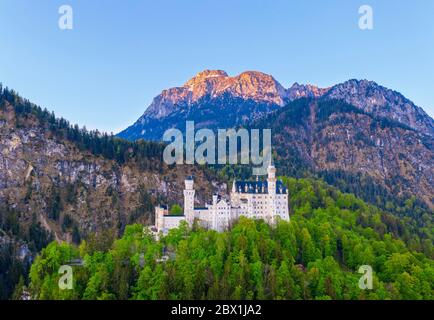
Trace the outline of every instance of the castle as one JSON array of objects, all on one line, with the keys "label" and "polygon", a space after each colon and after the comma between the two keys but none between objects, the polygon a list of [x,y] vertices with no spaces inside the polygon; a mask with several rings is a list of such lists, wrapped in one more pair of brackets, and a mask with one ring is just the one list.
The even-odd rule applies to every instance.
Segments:
[{"label": "castle", "polygon": [[231,192],[229,201],[214,195],[212,199],[212,204],[206,204],[205,207],[198,208],[194,206],[195,193],[194,186],[194,181],[192,177],[187,177],[185,181],[184,198],[184,214],[180,215],[170,215],[167,206],[157,206],[155,213],[155,225],[154,230],[159,233],[167,234],[170,229],[178,227],[181,221],[186,221],[191,227],[196,219],[203,227],[215,230],[220,232],[225,230],[230,226],[231,222],[242,216],[254,219],[262,219],[271,224],[275,223],[279,219],[289,221],[288,197],[288,193],[286,188],[281,181],[276,179],[276,169],[271,163],[267,169],[268,175],[267,181],[234,181]]}]

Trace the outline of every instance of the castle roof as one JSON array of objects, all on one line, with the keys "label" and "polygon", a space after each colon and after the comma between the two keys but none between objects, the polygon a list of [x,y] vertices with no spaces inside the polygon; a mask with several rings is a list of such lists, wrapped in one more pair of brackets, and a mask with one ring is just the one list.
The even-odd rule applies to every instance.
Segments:
[{"label": "castle roof", "polygon": [[[268,194],[268,182],[266,181],[236,181],[235,184],[235,192],[246,194],[244,193],[255,194]],[[287,190],[287,189],[281,180],[277,180],[276,183],[276,194],[286,194]]]}]

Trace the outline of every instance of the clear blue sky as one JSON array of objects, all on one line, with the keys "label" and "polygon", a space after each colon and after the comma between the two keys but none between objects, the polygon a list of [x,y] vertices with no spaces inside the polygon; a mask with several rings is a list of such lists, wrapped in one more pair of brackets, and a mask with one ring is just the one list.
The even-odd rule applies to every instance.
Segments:
[{"label": "clear blue sky", "polygon": [[[116,132],[133,123],[162,89],[180,85],[202,69],[222,69],[233,75],[246,70],[257,70],[271,74],[286,87],[295,82],[327,86],[353,78],[365,78],[399,91],[425,109],[430,115],[434,116],[434,1],[428,0],[397,1],[387,0],[311,0],[262,1],[246,0],[162,0],[155,1],[137,0],[0,0],[0,81],[36,103],[75,123],[88,128]],[[58,28],[58,8],[63,4],[70,4],[74,10],[74,30],[64,32]],[[358,8],[364,4],[372,5],[374,12],[374,31],[361,31],[358,27]]]}]

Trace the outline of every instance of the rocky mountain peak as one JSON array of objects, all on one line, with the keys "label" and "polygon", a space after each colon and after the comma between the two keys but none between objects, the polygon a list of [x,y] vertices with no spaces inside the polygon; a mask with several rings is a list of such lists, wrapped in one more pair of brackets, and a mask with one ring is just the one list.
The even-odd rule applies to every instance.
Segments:
[{"label": "rocky mountain peak", "polygon": [[287,90],[287,95],[290,100],[292,101],[301,98],[317,98],[322,96],[331,88],[320,88],[316,86],[308,84],[300,84],[296,82]]},{"label": "rocky mountain peak", "polygon": [[397,121],[430,136],[434,136],[434,122],[432,118],[427,115],[423,109],[417,106],[411,101],[398,92],[392,90],[379,85],[373,81],[352,79],[334,86],[326,94],[324,98],[342,100],[366,112]]},{"label": "rocky mountain peak", "polygon": [[228,75],[225,71],[221,70],[205,70],[200,72],[195,76],[189,80],[184,84],[184,87],[187,87],[194,88],[194,86],[200,83],[202,83],[210,79],[217,78],[224,78],[228,77]]},{"label": "rocky mountain peak", "polygon": [[261,72],[253,71],[246,71],[231,79],[230,91],[235,95],[247,99],[251,99],[256,101],[272,103],[282,105],[285,103],[286,95],[286,90],[281,84],[270,75]]},{"label": "rocky mountain peak", "polygon": [[229,77],[225,71],[219,70],[206,70],[199,73],[185,84],[183,88],[192,93],[189,96],[189,102],[194,102],[207,95],[213,97],[217,97],[227,93],[231,94],[232,96],[239,97],[246,99],[251,99],[258,102],[263,102],[283,105],[286,94],[285,89],[271,76],[262,72],[252,71],[247,71],[233,77]]},{"label": "rocky mountain peak", "polygon": [[153,102],[134,125],[121,132],[119,136],[129,139],[136,139],[141,137],[149,139],[157,139],[161,137],[161,123],[163,119],[166,125],[172,120],[171,126],[176,127],[187,119],[196,118],[197,123],[202,120],[209,125],[210,121],[216,124],[238,125],[262,116],[283,106],[292,101],[303,98],[330,100],[341,100],[376,117],[389,119],[407,126],[425,135],[434,136],[434,120],[412,102],[399,93],[379,85],[373,81],[352,79],[328,88],[320,88],[314,85],[294,83],[290,88],[286,89],[269,74],[256,71],[247,71],[235,76],[229,76],[224,70],[204,70],[195,75],[182,86],[163,90],[161,94],[154,98]]},{"label": "rocky mountain peak", "polygon": [[282,106],[285,104],[286,94],[285,88],[270,75],[255,71],[250,71],[244,72],[237,76],[231,77],[224,71],[220,70],[204,70],[196,75],[185,83],[182,87],[177,87],[163,90],[161,94],[156,97],[143,116],[150,116],[154,118],[161,118],[166,116],[177,110],[181,110],[185,107],[198,101],[204,97],[216,98],[228,94],[234,97],[242,98],[248,100],[252,100],[259,103],[273,104]]}]

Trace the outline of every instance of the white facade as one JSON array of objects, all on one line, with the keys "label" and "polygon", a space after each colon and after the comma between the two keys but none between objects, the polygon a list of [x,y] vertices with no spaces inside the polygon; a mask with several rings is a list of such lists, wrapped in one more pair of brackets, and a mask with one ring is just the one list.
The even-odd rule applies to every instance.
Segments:
[{"label": "white facade", "polygon": [[181,221],[186,220],[191,227],[196,220],[204,227],[218,231],[223,231],[227,229],[233,221],[242,216],[254,219],[262,219],[271,224],[275,223],[278,218],[289,222],[288,194],[287,190],[281,181],[275,178],[276,169],[271,164],[268,168],[268,177],[266,181],[234,181],[231,192],[229,201],[214,195],[211,204],[207,204],[202,208],[194,208],[194,202],[195,194],[193,177],[189,177],[185,179],[184,200],[184,215],[176,216],[169,215],[167,207],[156,207],[155,226],[157,231],[166,234],[170,229],[178,227]]}]

